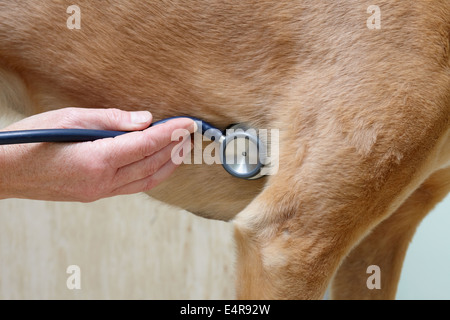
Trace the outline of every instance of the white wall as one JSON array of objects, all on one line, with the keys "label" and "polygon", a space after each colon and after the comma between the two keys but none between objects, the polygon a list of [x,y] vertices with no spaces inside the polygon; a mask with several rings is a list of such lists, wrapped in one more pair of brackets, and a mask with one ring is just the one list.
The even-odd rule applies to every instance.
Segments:
[{"label": "white wall", "polygon": [[397,294],[397,299],[450,299],[450,195],[442,202],[423,220],[416,233],[408,250]]}]

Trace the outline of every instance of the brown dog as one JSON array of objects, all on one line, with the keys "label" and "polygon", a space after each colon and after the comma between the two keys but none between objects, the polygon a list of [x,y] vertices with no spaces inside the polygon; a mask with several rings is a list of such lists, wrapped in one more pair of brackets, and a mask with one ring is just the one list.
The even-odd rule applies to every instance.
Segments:
[{"label": "brown dog", "polygon": [[[231,177],[219,166],[183,165],[171,178],[150,193],[154,197],[207,218],[233,220],[238,253],[237,285],[239,298],[321,298],[332,279],[332,293],[335,298],[394,298],[402,264],[408,244],[419,222],[450,190],[450,0],[376,1],[381,11],[381,29],[367,27],[369,1],[282,1],[260,0],[237,1],[193,0],[182,2],[170,0],[148,2],[137,0],[97,2],[77,0],[81,13],[81,29],[68,29],[66,11],[72,1],[5,1],[0,2],[0,60],[1,108],[7,106],[27,115],[65,106],[84,107],[115,107],[130,110],[148,108],[157,119],[178,115],[189,115],[204,119],[222,129],[232,123],[245,122],[256,128],[280,128],[280,162],[278,174],[260,180],[244,181]],[[366,268],[371,265],[378,265],[383,275],[380,290],[368,290]]]}]

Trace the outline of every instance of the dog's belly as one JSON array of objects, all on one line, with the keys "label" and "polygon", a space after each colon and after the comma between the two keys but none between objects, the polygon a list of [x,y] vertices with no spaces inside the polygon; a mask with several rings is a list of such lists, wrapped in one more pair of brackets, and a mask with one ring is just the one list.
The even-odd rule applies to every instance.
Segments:
[{"label": "dog's belly", "polygon": [[222,167],[217,165],[210,166],[202,165],[185,165],[180,168],[165,182],[147,193],[158,200],[180,207],[201,216],[215,219],[228,220],[232,218],[244,208],[259,192],[264,185],[265,179],[254,181],[245,181],[234,178],[224,171]]}]

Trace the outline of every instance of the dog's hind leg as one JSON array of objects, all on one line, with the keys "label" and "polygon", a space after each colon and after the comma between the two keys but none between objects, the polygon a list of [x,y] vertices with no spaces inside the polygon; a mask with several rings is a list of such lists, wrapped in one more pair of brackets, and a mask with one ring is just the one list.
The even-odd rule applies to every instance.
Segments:
[{"label": "dog's hind leg", "polygon": [[[414,119],[409,119],[413,107],[402,108],[400,103],[395,102],[385,108],[379,119],[370,114],[372,124],[383,124],[383,130],[379,132],[377,141],[365,155],[355,150],[354,144],[339,130],[334,129],[340,124],[331,122],[329,114],[305,125],[301,118],[291,117],[290,124],[280,132],[280,160],[278,173],[270,177],[264,189],[234,220],[237,249],[237,297],[247,299],[321,299],[339,266],[352,249],[376,226],[391,215],[430,175],[436,168],[438,157],[448,137],[448,108],[432,109],[433,101],[424,106],[423,113],[419,107],[413,109],[424,116],[425,123],[416,124]],[[359,137],[372,131],[360,131],[356,128],[350,128],[348,132],[355,132]],[[391,124],[387,119],[391,112],[398,116]],[[359,122],[347,122],[350,127]],[[365,268],[361,276],[367,276]]]},{"label": "dog's hind leg", "polygon": [[[450,168],[439,170],[432,175],[388,218],[382,222],[355,247],[339,268],[332,285],[332,298],[339,299],[394,299],[403,263],[409,243],[413,236],[418,225],[430,210],[445,197],[450,190]],[[381,287],[377,290],[369,290],[366,284],[366,280],[370,275],[365,272],[370,265],[377,265],[380,269],[380,277]]]}]

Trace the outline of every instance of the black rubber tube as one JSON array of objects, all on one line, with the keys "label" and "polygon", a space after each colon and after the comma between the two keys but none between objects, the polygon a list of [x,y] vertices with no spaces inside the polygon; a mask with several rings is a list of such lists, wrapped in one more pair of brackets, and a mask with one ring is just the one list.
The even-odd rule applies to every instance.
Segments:
[{"label": "black rubber tube", "polygon": [[[36,130],[30,130],[10,131],[0,132],[0,145],[32,143],[49,142],[77,142],[92,141],[100,139],[115,137],[129,132],[126,131],[114,131],[102,130],[80,129],[40,129]],[[221,134],[220,130],[217,129],[211,125],[199,119],[192,117],[183,117],[173,117],[154,122],[151,126],[160,124],[176,118],[189,118],[195,121],[198,126],[198,131],[204,134],[208,131],[215,130],[219,133],[216,134]]]},{"label": "black rubber tube", "polygon": [[76,142],[93,141],[99,139],[113,137],[127,133],[127,132],[122,131],[92,130],[86,129],[41,129],[37,130],[28,130],[16,131],[0,132],[0,145],[13,144],[35,143],[42,142]]}]

